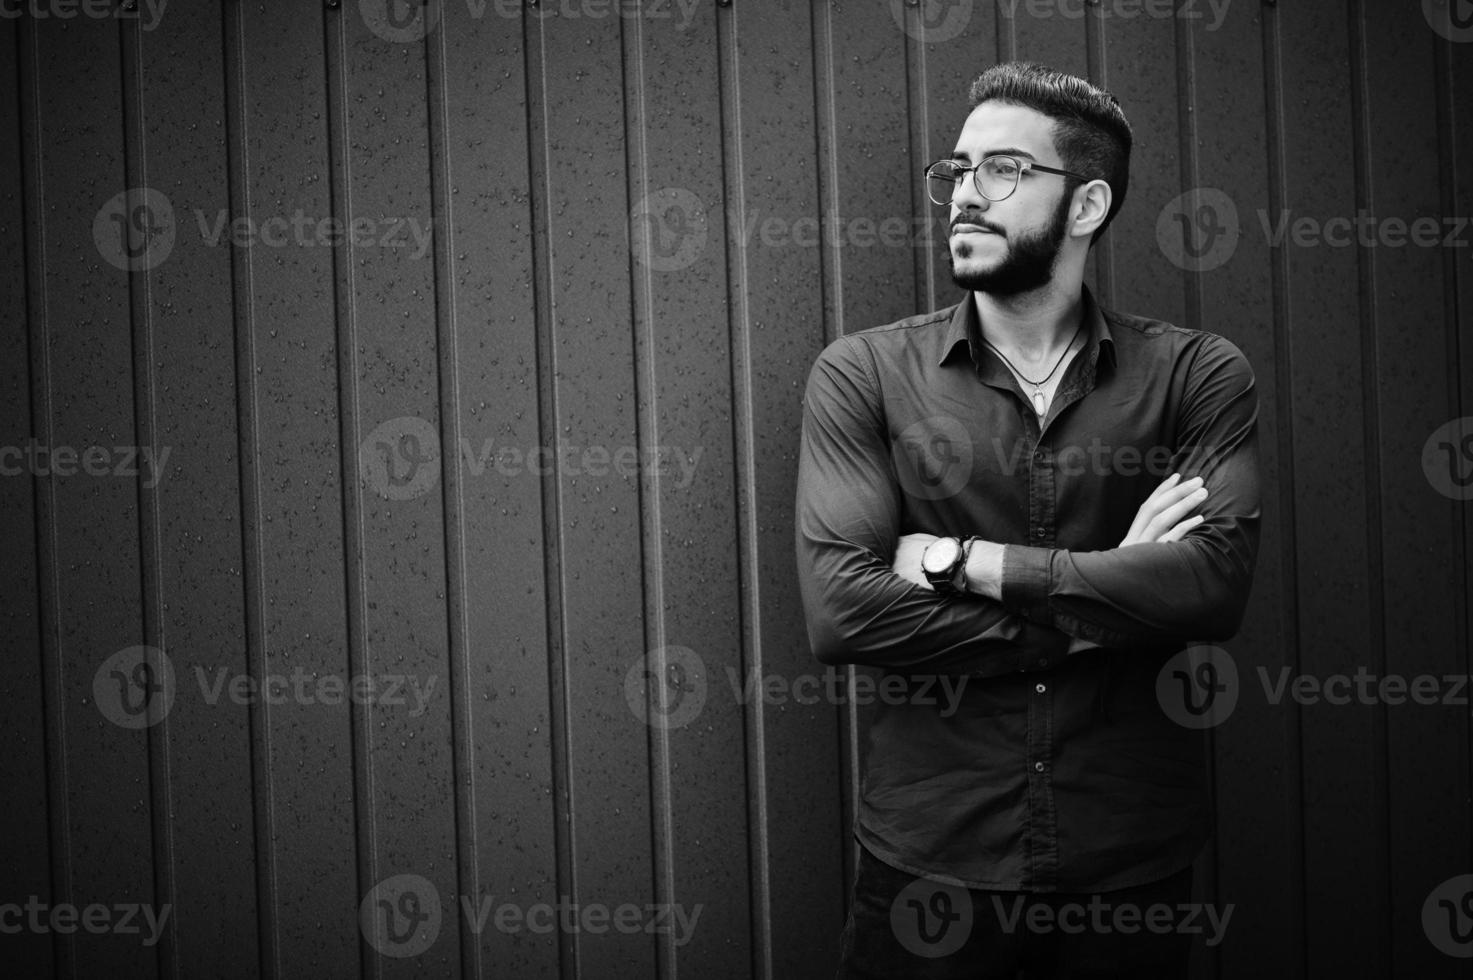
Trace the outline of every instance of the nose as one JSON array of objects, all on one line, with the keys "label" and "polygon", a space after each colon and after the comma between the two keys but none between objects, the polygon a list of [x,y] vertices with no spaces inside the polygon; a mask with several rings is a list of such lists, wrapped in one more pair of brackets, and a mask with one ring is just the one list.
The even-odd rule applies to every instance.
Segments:
[{"label": "nose", "polygon": [[952,203],[953,219],[958,214],[967,211],[986,211],[992,203],[982,196],[975,181],[975,172],[969,172],[960,182],[958,187],[953,191]]}]

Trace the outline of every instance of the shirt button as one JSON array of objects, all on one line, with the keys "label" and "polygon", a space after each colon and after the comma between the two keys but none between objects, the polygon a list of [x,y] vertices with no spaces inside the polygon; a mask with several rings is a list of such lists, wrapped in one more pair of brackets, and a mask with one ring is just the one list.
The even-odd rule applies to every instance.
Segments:
[{"label": "shirt button", "polygon": [[1044,771],[1045,767],[1044,763],[1040,761],[1041,762],[1035,762],[1034,767],[1035,771],[1040,773]]},{"label": "shirt button", "polygon": [[1039,682],[1036,686],[1036,692],[1041,694],[1046,692],[1047,689],[1045,684]]},{"label": "shirt button", "polygon": [[1041,658],[1039,661],[1039,666],[1044,667],[1048,666],[1049,660],[1046,658]]}]

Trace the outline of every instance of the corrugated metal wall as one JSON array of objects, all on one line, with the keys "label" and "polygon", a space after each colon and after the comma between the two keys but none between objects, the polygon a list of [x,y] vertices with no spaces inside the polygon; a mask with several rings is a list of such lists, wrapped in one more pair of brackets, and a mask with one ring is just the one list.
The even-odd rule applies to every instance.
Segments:
[{"label": "corrugated metal wall", "polygon": [[[777,675],[777,693],[813,673],[797,598],[791,511],[802,387],[814,356],[833,337],[953,301],[937,217],[918,186],[924,163],[951,150],[969,79],[994,60],[1022,57],[1091,76],[1118,93],[1139,135],[1128,204],[1095,258],[1092,281],[1107,304],[1227,335],[1258,371],[1267,493],[1262,553],[1249,621],[1230,645],[1243,685],[1235,713],[1212,733],[1220,833],[1200,865],[1203,899],[1236,905],[1227,941],[1199,957],[1202,976],[1448,976],[1466,968],[1436,947],[1438,885],[1473,870],[1468,707],[1271,702],[1257,674],[1469,674],[1468,505],[1435,465],[1473,466],[1469,445],[1435,431],[1473,411],[1471,213],[1473,46],[1466,2],[939,0],[526,0],[74,4],[31,0],[0,17],[0,221],[11,259],[0,285],[4,519],[0,901],[42,910],[0,938],[4,962],[25,976],[816,977],[831,975],[845,906],[858,713],[851,707],[735,696],[743,671]],[[1335,246],[1329,218],[1437,219],[1437,244],[1372,235]],[[70,904],[95,930],[48,912]]]}]

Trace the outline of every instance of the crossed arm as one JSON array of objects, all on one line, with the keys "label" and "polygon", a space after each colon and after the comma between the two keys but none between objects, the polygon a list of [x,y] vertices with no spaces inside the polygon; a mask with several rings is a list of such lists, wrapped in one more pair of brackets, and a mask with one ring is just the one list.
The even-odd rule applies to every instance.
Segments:
[{"label": "crossed arm", "polygon": [[[1166,543],[1180,541],[1189,530],[1202,522],[1204,515],[1191,513],[1205,501],[1209,493],[1201,476],[1182,481],[1178,472],[1162,482],[1140,507],[1126,536],[1120,543],[1119,548],[1144,543]],[[1005,545],[977,539],[968,552],[968,560],[961,572],[966,592],[1001,601]],[[934,590],[922,571],[921,558],[927,546],[938,539],[937,535],[915,532],[904,535],[899,539],[892,567],[895,574],[924,588]]]},{"label": "crossed arm", "polygon": [[1256,394],[1247,361],[1225,340],[1197,359],[1185,390],[1176,452],[1181,471],[1197,478],[1166,481],[1143,503],[1127,536],[1116,549],[1086,552],[996,543],[974,544],[966,578],[974,594],[946,601],[927,588],[917,566],[927,537],[905,534],[900,525],[902,502],[893,469],[881,394],[859,343],[846,338],[827,347],[812,370],[805,398],[796,513],[799,578],[812,648],[821,662],[992,675],[1038,666],[1088,646],[1222,639],[1236,632],[1247,597],[1257,542]]},{"label": "crossed arm", "polygon": [[[1139,509],[1126,536],[1118,547],[1144,543],[1166,543],[1180,541],[1184,534],[1203,520],[1202,514],[1188,515],[1206,499],[1208,492],[1200,476],[1181,482],[1179,473],[1174,473],[1156,488]],[[971,594],[1001,601],[1004,566],[1005,545],[980,539],[974,541],[967,553],[967,560],[955,584]],[[896,575],[923,588],[934,590],[922,569],[922,557],[927,546],[939,539],[936,535],[914,532],[902,536],[898,543],[892,567]],[[1099,647],[1100,643],[1073,635],[1065,652],[1071,654]]]}]

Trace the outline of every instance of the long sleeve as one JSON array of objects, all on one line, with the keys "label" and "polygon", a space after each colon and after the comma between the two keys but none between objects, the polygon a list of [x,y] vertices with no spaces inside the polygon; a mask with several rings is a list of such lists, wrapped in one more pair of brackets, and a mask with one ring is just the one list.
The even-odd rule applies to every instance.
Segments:
[{"label": "long sleeve", "polygon": [[1009,545],[1005,553],[1002,587],[1003,604],[1038,623],[1058,627],[1070,635],[1109,644],[1226,640],[1238,631],[1248,598],[1257,550],[1260,518],[1259,473],[1257,453],[1257,396],[1251,367],[1236,346],[1215,335],[1203,344],[1187,370],[1173,462],[1184,480],[1201,475],[1209,494],[1199,511],[1205,519],[1177,542],[1141,544],[1093,552]]},{"label": "long sleeve", "polygon": [[[820,661],[988,676],[1061,662],[1071,639],[1061,631],[1034,623],[992,600],[970,595],[948,598],[906,580],[892,571],[892,559],[900,533],[901,492],[892,463],[881,394],[862,344],[846,336],[826,348],[811,371],[805,395],[796,506],[796,543],[800,586],[812,648]],[[967,528],[943,533],[966,534]]]}]

